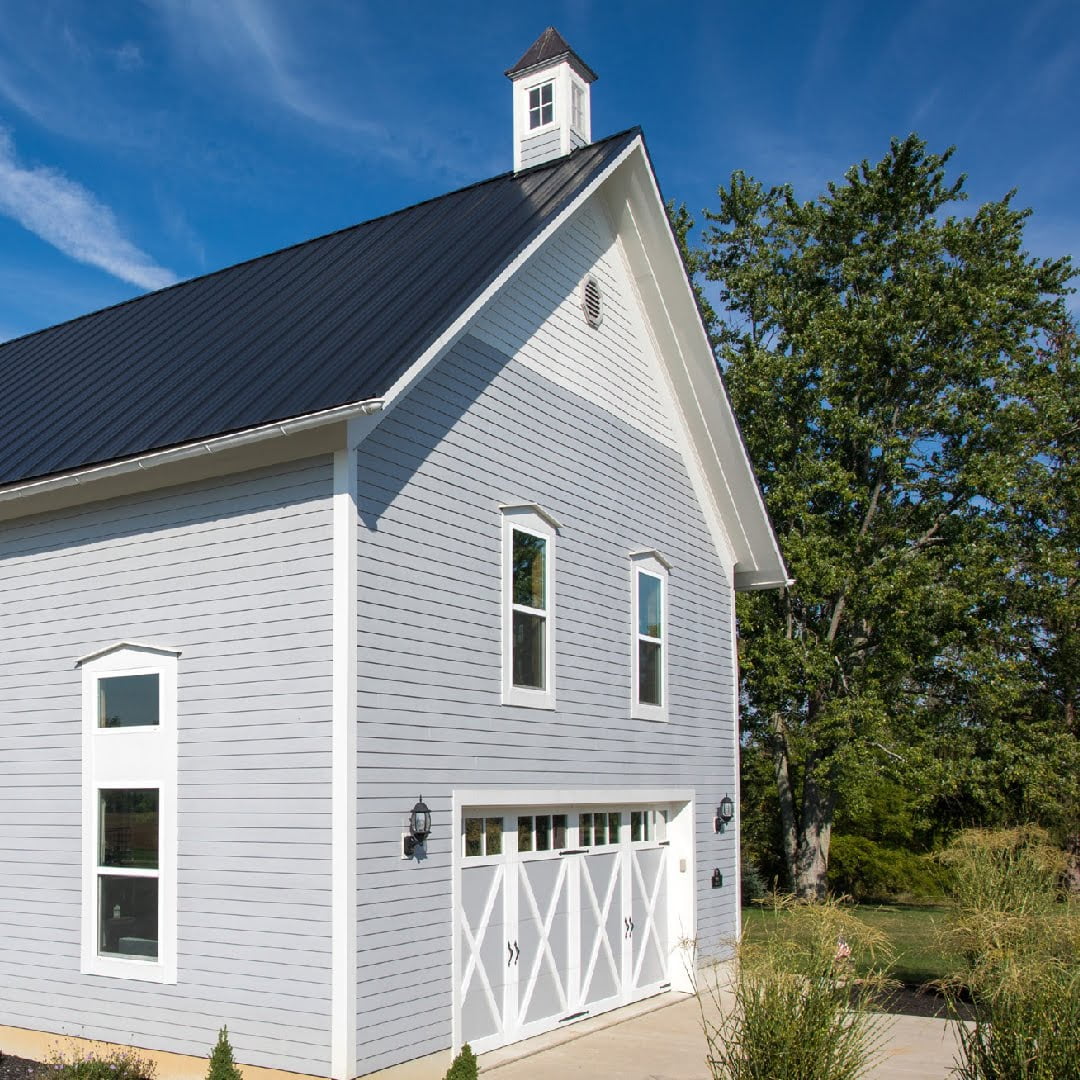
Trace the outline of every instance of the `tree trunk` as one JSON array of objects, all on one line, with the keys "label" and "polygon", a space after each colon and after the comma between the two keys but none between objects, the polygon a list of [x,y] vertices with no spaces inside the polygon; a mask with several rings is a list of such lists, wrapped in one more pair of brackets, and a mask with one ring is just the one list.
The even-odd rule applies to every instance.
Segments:
[{"label": "tree trunk", "polygon": [[781,822],[781,837],[787,883],[790,887],[794,887],[796,876],[796,862],[798,846],[798,838],[795,814],[795,799],[791,781],[789,757],[783,731],[783,721],[778,715],[773,717],[773,761]]},{"label": "tree trunk", "polygon": [[804,900],[820,900],[825,897],[827,889],[826,875],[833,814],[835,806],[835,795],[830,792],[823,792],[818,783],[813,762],[807,764],[803,786],[802,809],[794,878],[794,887],[797,898]]}]

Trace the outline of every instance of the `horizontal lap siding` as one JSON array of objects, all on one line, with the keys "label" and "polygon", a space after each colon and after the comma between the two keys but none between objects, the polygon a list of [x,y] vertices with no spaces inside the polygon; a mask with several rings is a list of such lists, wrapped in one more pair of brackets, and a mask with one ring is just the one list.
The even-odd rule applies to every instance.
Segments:
[{"label": "horizontal lap siding", "polygon": [[[328,1072],[330,963],[331,462],[315,460],[0,526],[0,1009],[0,1023],[194,1054],[207,1053],[224,1022],[241,1060],[311,1073]],[[178,986],[167,986],[80,975],[81,686],[77,658],[122,639],[182,649],[179,665]]]},{"label": "horizontal lap siding", "polygon": [[[712,812],[722,794],[735,793],[733,665],[727,580],[678,450],[621,259],[602,214],[591,207],[537,254],[465,337],[361,447],[359,584],[358,1053],[361,1073],[445,1047],[451,1039],[451,792],[462,787],[692,787],[698,792],[698,915],[703,941],[732,933],[735,893],[707,887],[713,864],[734,882],[734,848],[712,835]],[[500,503],[536,501],[563,524],[557,540],[557,709],[548,712],[500,705]],[[671,722],[665,725],[630,719],[630,551],[655,547],[671,560],[669,645]],[[434,831],[423,863],[400,860],[400,837],[409,809],[420,793],[433,811]],[[599,331],[586,327],[578,305],[580,280],[590,271],[603,283],[605,315]]]}]

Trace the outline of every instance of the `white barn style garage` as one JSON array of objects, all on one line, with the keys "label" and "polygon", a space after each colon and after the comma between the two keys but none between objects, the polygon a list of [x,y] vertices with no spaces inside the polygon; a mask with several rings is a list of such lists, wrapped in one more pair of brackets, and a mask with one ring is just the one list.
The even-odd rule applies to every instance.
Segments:
[{"label": "white barn style garage", "polygon": [[589,109],[594,72],[549,28],[511,70],[516,170],[456,192],[0,345],[0,853],[0,1044],[34,1031],[202,1055],[226,1022],[239,1062],[346,1080],[428,1055],[433,1078],[464,1041],[484,1051],[665,991],[691,988],[692,940],[706,954],[738,931],[738,818],[718,832],[717,809],[738,793],[734,592],[781,585],[787,576],[702,327],[639,130],[593,142]]}]

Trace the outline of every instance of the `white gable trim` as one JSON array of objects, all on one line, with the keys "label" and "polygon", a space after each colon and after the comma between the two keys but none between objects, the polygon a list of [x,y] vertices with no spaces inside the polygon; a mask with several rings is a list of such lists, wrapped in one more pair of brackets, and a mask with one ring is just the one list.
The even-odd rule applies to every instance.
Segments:
[{"label": "white gable trim", "polygon": [[174,648],[157,646],[151,644],[128,641],[120,641],[90,653],[78,659],[75,663],[75,667],[80,667],[113,653],[123,650],[135,652],[148,653],[153,655],[179,657],[183,651]]},{"label": "white gable trim", "polygon": [[714,359],[652,169],[642,145],[640,154],[630,161],[606,189],[607,202],[662,366],[667,374],[682,422],[675,425],[699,462],[711,499],[703,499],[703,506],[714,505],[734,558],[736,587],[772,588],[790,583],[766,509]]}]

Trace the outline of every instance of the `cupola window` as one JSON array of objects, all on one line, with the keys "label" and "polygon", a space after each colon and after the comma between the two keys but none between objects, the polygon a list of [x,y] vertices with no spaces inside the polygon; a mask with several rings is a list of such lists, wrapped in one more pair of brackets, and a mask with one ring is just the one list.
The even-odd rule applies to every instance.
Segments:
[{"label": "cupola window", "polygon": [[529,90],[529,124],[530,130],[551,124],[554,119],[554,105],[553,82],[548,82]]}]

